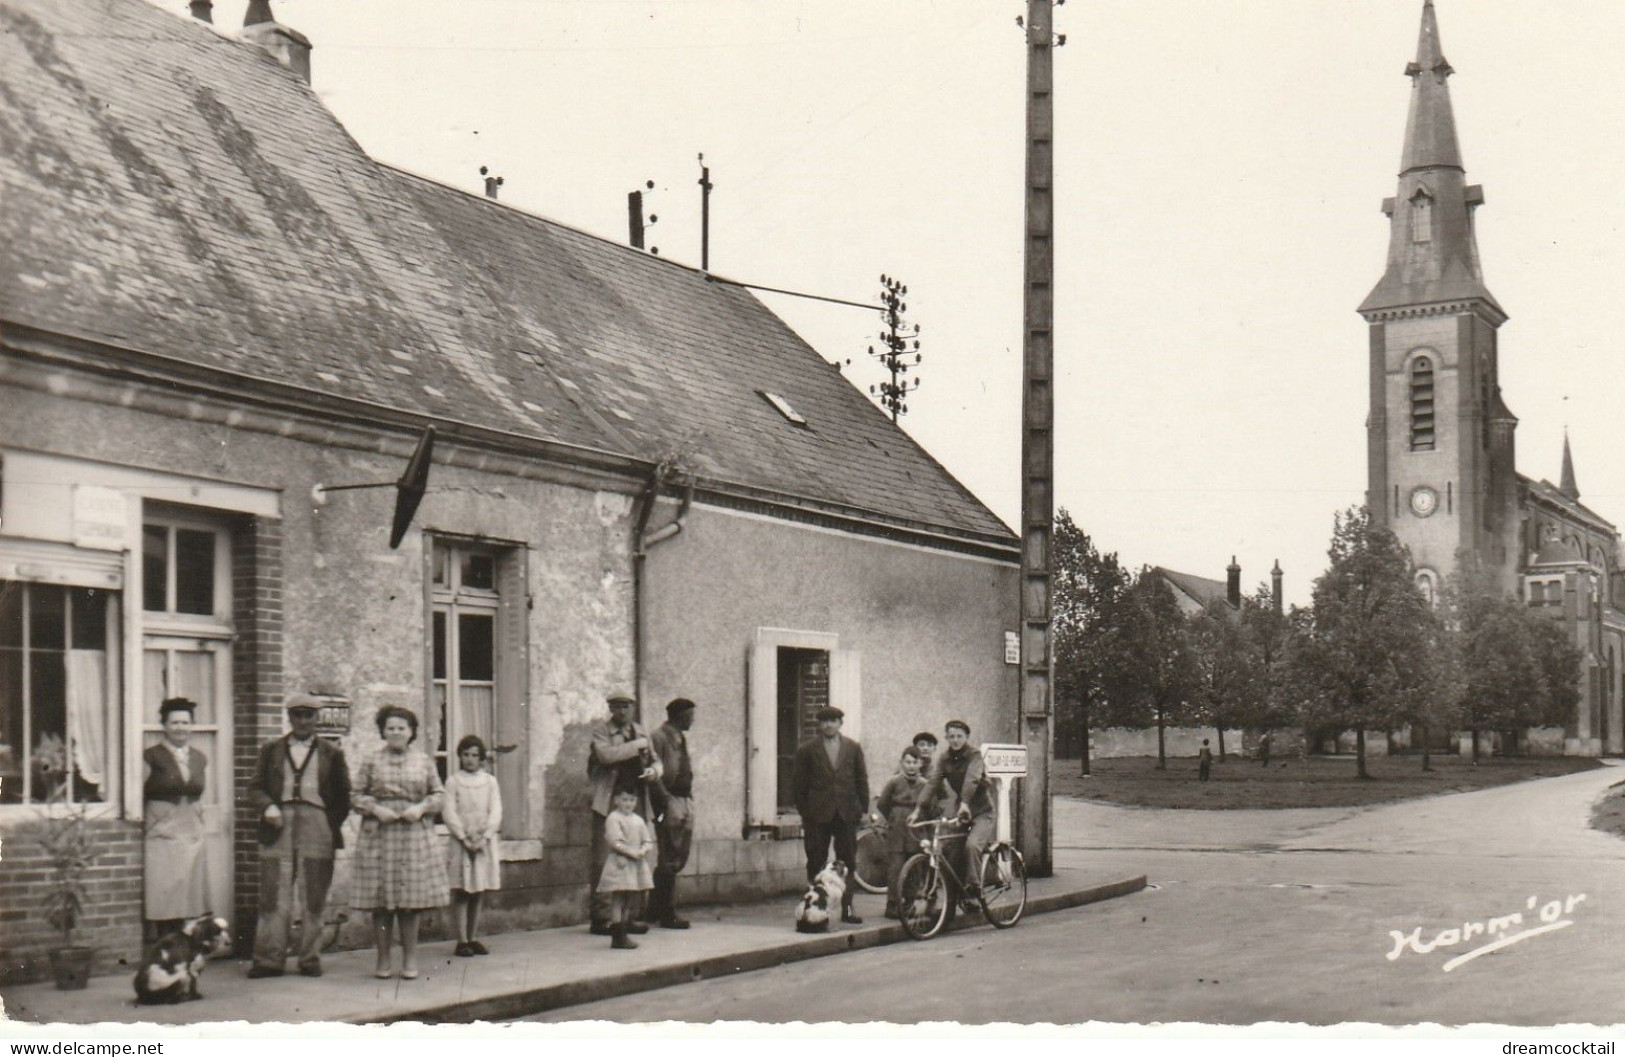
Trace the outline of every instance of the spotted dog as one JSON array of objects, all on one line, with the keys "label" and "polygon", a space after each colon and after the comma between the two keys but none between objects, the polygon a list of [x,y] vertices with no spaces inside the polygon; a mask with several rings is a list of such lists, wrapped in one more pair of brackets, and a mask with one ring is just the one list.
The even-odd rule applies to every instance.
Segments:
[{"label": "spotted dog", "polygon": [[230,948],[229,925],[226,920],[210,913],[186,921],[181,928],[163,935],[150,947],[134,978],[137,1004],[171,1004],[200,999],[198,984],[208,958],[220,955]]}]

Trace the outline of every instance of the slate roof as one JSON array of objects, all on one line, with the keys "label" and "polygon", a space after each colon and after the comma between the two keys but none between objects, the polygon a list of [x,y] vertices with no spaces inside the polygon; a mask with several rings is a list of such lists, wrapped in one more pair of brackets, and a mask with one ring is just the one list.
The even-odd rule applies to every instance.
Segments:
[{"label": "slate roof", "polygon": [[1204,609],[1214,601],[1222,602],[1228,605],[1228,586],[1226,582],[1172,570],[1158,566],[1152,566],[1153,570],[1164,578],[1170,585],[1190,598],[1197,606]]},{"label": "slate roof", "polygon": [[[704,279],[698,272],[370,160],[306,85],[262,50],[140,0],[0,0],[0,320],[469,425],[650,461],[687,448],[702,481],[840,507],[948,534],[1013,546],[1011,530],[751,294]],[[760,395],[778,393],[810,423],[796,427]]]}]

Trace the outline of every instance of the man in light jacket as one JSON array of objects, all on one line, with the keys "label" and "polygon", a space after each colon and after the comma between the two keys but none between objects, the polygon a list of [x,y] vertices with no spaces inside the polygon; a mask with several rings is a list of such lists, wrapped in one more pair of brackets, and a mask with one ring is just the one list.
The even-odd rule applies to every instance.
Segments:
[{"label": "man in light jacket", "polygon": [[[647,781],[658,776],[658,766],[651,751],[649,738],[629,716],[636,701],[630,694],[613,693],[606,699],[611,715],[592,730],[588,762],[588,773],[592,788],[592,818],[590,880],[590,914],[592,935],[611,935],[611,911],[608,893],[598,893],[598,883],[608,852],[604,831],[605,820],[613,809],[613,795],[618,776],[624,775],[627,782],[638,780],[640,792],[639,812],[647,821],[650,817]],[[633,920],[627,931],[640,934],[647,932],[647,925]]]}]

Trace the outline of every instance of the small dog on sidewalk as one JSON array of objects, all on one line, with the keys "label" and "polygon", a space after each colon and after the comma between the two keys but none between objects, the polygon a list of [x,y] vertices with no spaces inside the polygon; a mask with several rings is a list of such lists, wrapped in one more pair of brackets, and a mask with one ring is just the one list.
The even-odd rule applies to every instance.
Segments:
[{"label": "small dog on sidewalk", "polygon": [[830,864],[816,876],[797,905],[794,916],[796,932],[805,933],[824,933],[829,931],[830,922],[840,915],[847,883],[847,867],[839,860]]},{"label": "small dog on sidewalk", "polygon": [[200,999],[198,984],[208,958],[225,953],[230,947],[229,923],[224,919],[208,913],[199,917],[187,920],[181,927],[162,936],[152,945],[134,979],[137,1004],[171,1004]]}]

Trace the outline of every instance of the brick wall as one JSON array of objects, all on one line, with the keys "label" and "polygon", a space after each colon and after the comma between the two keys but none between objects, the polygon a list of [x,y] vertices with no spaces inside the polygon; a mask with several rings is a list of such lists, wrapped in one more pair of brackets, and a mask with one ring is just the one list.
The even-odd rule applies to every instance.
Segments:
[{"label": "brick wall", "polygon": [[[137,961],[141,948],[142,868],[142,839],[139,824],[110,818],[89,822],[99,855],[85,877],[86,906],[73,942],[96,949],[95,973],[117,972]],[[42,980],[49,977],[48,951],[60,945],[60,935],[44,920],[44,900],[51,887],[52,873],[36,837],[42,823],[20,822],[6,829],[0,868],[0,890],[6,894],[0,909],[0,981],[9,984]]]},{"label": "brick wall", "polygon": [[234,947],[239,952],[251,951],[258,896],[258,869],[257,816],[248,793],[256,767],[258,749],[264,742],[283,733],[283,604],[282,525],[272,518],[245,519],[234,535],[232,560],[234,621],[237,632],[233,653],[234,781],[237,797],[234,819]]}]

